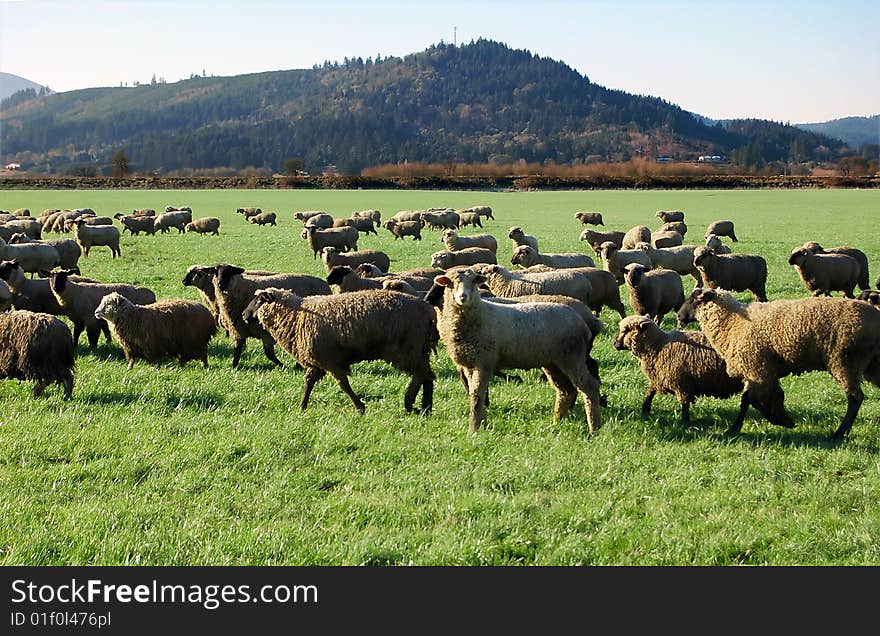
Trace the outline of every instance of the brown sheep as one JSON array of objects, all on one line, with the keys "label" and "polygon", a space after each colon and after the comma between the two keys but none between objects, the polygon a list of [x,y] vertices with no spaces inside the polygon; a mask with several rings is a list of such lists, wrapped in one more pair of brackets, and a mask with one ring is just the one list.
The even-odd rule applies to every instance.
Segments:
[{"label": "brown sheep", "polygon": [[36,382],[31,395],[39,398],[49,384],[56,383],[63,387],[65,400],[71,398],[74,382],[73,370],[75,365],[74,344],[69,328],[63,321],[49,314],[26,311],[15,311],[0,314],[0,341],[3,345],[0,349],[0,377]]}]

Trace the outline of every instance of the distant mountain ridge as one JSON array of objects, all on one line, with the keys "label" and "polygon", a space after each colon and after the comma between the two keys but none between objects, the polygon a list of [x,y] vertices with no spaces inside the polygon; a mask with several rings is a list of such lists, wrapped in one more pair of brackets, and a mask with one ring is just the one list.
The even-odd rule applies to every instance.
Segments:
[{"label": "distant mountain ridge", "polygon": [[280,171],[286,158],[301,157],[308,171],[320,171],[332,163],[341,172],[356,174],[365,166],[402,162],[554,162],[564,164],[663,156],[687,161],[702,155],[722,155],[751,166],[770,161],[834,160],[846,149],[842,142],[797,128],[763,120],[740,120],[710,127],[682,108],[657,97],[634,95],[596,85],[564,63],[483,39],[461,46],[440,44],[407,56],[365,61],[359,58],[303,69],[224,77],[198,77],[174,83],[70,91],[6,106],[0,113],[4,134],[4,160],[15,160],[43,171],[58,171],[75,162],[106,165],[114,152],[124,147],[134,169],[152,171],[225,167],[240,169],[251,166]]},{"label": "distant mountain ridge", "polygon": [[17,92],[27,89],[33,89],[38,93],[43,89],[49,94],[55,93],[45,86],[28,79],[10,73],[0,72],[0,100],[6,99]]},{"label": "distant mountain ridge", "polygon": [[812,132],[821,134],[844,141],[848,145],[854,148],[858,148],[865,144],[880,144],[880,114],[869,117],[846,117],[823,122],[794,124],[799,128]]}]

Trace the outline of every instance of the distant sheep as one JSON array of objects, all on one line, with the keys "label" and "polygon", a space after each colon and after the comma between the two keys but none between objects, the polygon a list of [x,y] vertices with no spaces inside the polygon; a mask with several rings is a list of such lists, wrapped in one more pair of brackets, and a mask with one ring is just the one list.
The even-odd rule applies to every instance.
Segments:
[{"label": "distant sheep", "polygon": [[442,234],[441,239],[447,250],[452,251],[458,251],[467,248],[478,247],[487,249],[497,254],[497,240],[490,234],[475,234],[468,236],[460,236],[457,231],[452,229],[446,229]]},{"label": "distant sheep", "polygon": [[605,242],[612,242],[618,249],[622,249],[623,240],[626,233],[621,231],[610,231],[600,232],[589,229],[584,229],[579,236],[579,241],[586,241],[598,255],[600,246]]},{"label": "distant sheep", "polygon": [[132,236],[138,235],[142,232],[151,235],[155,235],[155,218],[150,216],[145,216],[123,215],[120,213],[114,216],[119,222],[122,227],[122,233],[128,230]]},{"label": "distant sheep", "polygon": [[710,289],[721,288],[727,290],[740,292],[750,290],[759,302],[767,302],[766,290],[767,268],[766,260],[762,257],[757,255],[735,254],[723,255],[715,254],[702,245],[694,249],[694,264],[699,269],[703,284]]},{"label": "distant sheep", "polygon": [[629,293],[630,303],[635,314],[651,317],[659,325],[666,313],[675,312],[681,307],[685,300],[684,290],[681,277],[675,271],[664,269],[648,269],[637,263],[630,263],[624,270],[625,281]]},{"label": "distant sheep", "polygon": [[374,225],[374,219],[367,217],[352,217],[345,220],[345,224],[355,228],[361,233],[379,235]]},{"label": "distant sheep", "polygon": [[381,221],[381,214],[379,210],[375,209],[369,209],[371,210],[354,211],[351,215],[352,218],[367,218],[372,219],[373,223],[378,226]]},{"label": "distant sheep", "polygon": [[421,219],[429,229],[458,229],[460,225],[460,220],[457,213],[453,210],[449,209],[444,210],[431,212],[432,211],[425,212],[421,214]]},{"label": "distant sheep", "polygon": [[65,400],[71,398],[74,385],[74,370],[75,364],[74,343],[68,325],[52,315],[19,310],[0,314],[0,341],[3,345],[0,349],[0,377],[35,382],[32,392],[33,397],[40,397],[50,384],[56,383],[63,387]]},{"label": "distant sheep", "polygon": [[604,225],[601,212],[583,211],[585,212],[579,212],[574,215],[576,219],[585,225]]},{"label": "distant sheep", "polygon": [[494,218],[491,207],[487,206],[474,206],[458,211],[468,213],[470,212],[478,214],[479,216],[494,220]]},{"label": "distant sheep", "polygon": [[268,212],[262,212],[254,216],[252,216],[247,219],[249,223],[256,225],[265,226],[265,225],[276,226],[277,224],[276,220],[277,216],[275,212],[270,211]]},{"label": "distant sheep", "polygon": [[142,209],[133,209],[132,216],[144,217],[148,216],[149,217],[156,217],[156,210],[151,208],[144,208]]},{"label": "distant sheep", "polygon": [[682,221],[675,221],[677,222],[666,223],[662,225],[659,229],[659,231],[673,231],[678,233],[684,238],[688,229],[686,224]]},{"label": "distant sheep", "polygon": [[120,231],[114,226],[93,226],[87,225],[84,219],[80,218],[74,221],[73,231],[75,240],[79,243],[83,250],[84,255],[88,256],[92,247],[101,246],[107,246],[110,250],[113,258],[121,256],[120,243]]},{"label": "distant sheep", "polygon": [[483,227],[480,215],[475,212],[468,212],[458,211],[459,221],[460,227],[465,227],[469,225],[475,227]]},{"label": "distant sheep", "polygon": [[258,207],[246,207],[242,208],[237,208],[236,213],[244,215],[245,220],[248,220],[250,217],[258,215],[262,213],[262,209]]},{"label": "distant sheep", "polygon": [[804,247],[800,247],[793,250],[788,261],[796,269],[809,292],[814,296],[830,296],[832,291],[842,291],[847,298],[854,298],[854,290],[862,273],[862,267],[856,259],[844,254],[831,254],[815,253]]},{"label": "distant sheep", "polygon": [[734,231],[734,222],[727,220],[713,222],[708,226],[704,238],[706,238],[711,234],[721,237],[722,236],[729,236],[734,243],[738,241]]},{"label": "distant sheep", "polygon": [[220,219],[215,217],[201,217],[189,223],[185,226],[185,231],[189,233],[194,232],[194,233],[205,234],[219,235]]},{"label": "distant sheep", "polygon": [[539,251],[538,242],[534,236],[528,235],[523,232],[522,228],[518,226],[509,228],[508,237],[512,241],[514,250],[521,245],[527,245],[533,248],[537,252]]},{"label": "distant sheep", "polygon": [[630,250],[634,249],[636,244],[640,242],[644,242],[653,243],[651,238],[652,232],[647,226],[641,225],[630,228],[624,235],[621,245],[621,250]]},{"label": "distant sheep", "polygon": [[185,233],[186,224],[192,222],[192,211],[180,210],[166,212],[155,217],[154,226],[154,230],[163,233],[169,232],[172,227],[177,229],[179,233]]},{"label": "distant sheep", "polygon": [[402,239],[406,236],[412,236],[414,240],[421,240],[421,229],[425,226],[421,220],[403,221],[399,221],[392,218],[383,225],[396,239]]},{"label": "distant sheep", "polygon": [[856,248],[845,246],[828,248],[824,248],[818,243],[814,241],[809,241],[804,243],[803,247],[815,254],[843,254],[854,258],[859,264],[861,269],[858,280],[858,285],[861,290],[866,290],[870,288],[869,281],[869,272],[868,259],[864,252]]},{"label": "distant sheep", "polygon": [[523,245],[514,249],[511,260],[511,264],[527,267],[539,264],[558,269],[584,267],[594,267],[595,263],[590,257],[584,254],[574,253],[539,253],[529,246]]},{"label": "distant sheep", "polygon": [[[294,219],[301,221],[305,225],[308,220],[319,215],[331,216],[322,211],[313,210],[311,211],[299,211],[294,214]],[[332,216],[331,219],[332,224]]]},{"label": "distant sheep", "polygon": [[323,248],[329,246],[335,247],[339,251],[353,251],[357,250],[357,243],[359,236],[359,232],[354,227],[335,228],[321,229],[314,226],[305,226],[301,234],[301,238],[308,241],[309,248],[313,251],[313,258],[316,258]]},{"label": "distant sheep", "polygon": [[681,211],[669,211],[659,210],[654,214],[664,223],[669,223],[679,221],[684,221],[684,213]]},{"label": "distant sheep", "polygon": [[404,210],[398,212],[393,215],[390,219],[396,222],[411,221],[421,221],[422,217],[423,211],[417,210]]},{"label": "distant sheep", "polygon": [[456,251],[448,251],[444,250],[436,252],[432,254],[430,263],[431,267],[438,268],[446,270],[452,267],[463,265],[473,265],[479,263],[485,263],[492,264],[497,263],[496,254],[490,250],[483,248],[472,247]]}]

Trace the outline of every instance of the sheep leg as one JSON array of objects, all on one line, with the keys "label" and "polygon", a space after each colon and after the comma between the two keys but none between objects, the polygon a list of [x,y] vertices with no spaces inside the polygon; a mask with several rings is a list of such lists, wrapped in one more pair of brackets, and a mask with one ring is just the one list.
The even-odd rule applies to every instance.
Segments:
[{"label": "sheep leg", "polygon": [[653,399],[656,393],[655,389],[649,389],[643,401],[641,411],[642,416],[646,417],[650,415]]},{"label": "sheep leg", "polygon": [[348,377],[344,372],[331,372],[339,385],[352,401],[359,412],[363,414],[365,411],[365,406],[358,396],[353,390],[349,382]]},{"label": "sheep leg", "polygon": [[316,383],[327,374],[324,370],[316,368],[308,368],[305,374],[304,385],[304,389],[300,405],[301,410],[306,410],[313,389]]},{"label": "sheep leg", "polygon": [[569,368],[562,368],[563,373],[567,375],[569,379],[577,388],[583,396],[588,427],[591,434],[600,428],[601,424],[599,407],[601,400],[599,393],[600,387],[599,381],[594,377],[590,373],[582,361],[576,359],[571,362],[576,366]]},{"label": "sheep leg", "polygon": [[729,435],[734,435],[740,432],[750,403],[748,395],[748,389],[743,391],[741,396],[740,409],[737,418],[729,427],[726,432]]},{"label": "sheep leg", "polygon": [[107,342],[111,342],[112,338],[111,337],[111,333],[109,329],[109,325],[105,321],[101,321],[101,330],[104,335]]},{"label": "sheep leg", "polygon": [[[431,413],[433,405],[433,397],[434,379],[432,374],[423,380],[422,387],[421,415],[428,415]],[[485,399],[488,405],[488,393]]]},{"label": "sheep leg", "polygon": [[750,385],[748,389],[750,404],[756,408],[770,423],[787,428],[793,428],[794,424],[784,407],[784,393],[777,380],[772,386],[767,387],[756,385]]},{"label": "sheep leg", "polygon": [[833,441],[842,440],[848,434],[857,415],[864,398],[863,392],[858,386],[855,391],[847,394],[847,411],[838,429],[828,438]]},{"label": "sheep leg", "polygon": [[684,424],[690,422],[690,402],[685,398],[680,401],[682,407],[682,411],[681,420]]},{"label": "sheep leg", "polygon": [[61,383],[64,389],[64,395],[63,399],[67,400],[71,399],[72,395],[74,380],[73,374],[71,372],[67,372]]},{"label": "sheep leg", "polygon": [[484,369],[476,368],[472,370],[469,384],[470,402],[470,411],[469,432],[474,433],[485,424],[486,412],[486,396],[488,392],[488,385],[493,373]]},{"label": "sheep leg", "polygon": [[101,329],[100,325],[90,325],[86,327],[87,338],[89,343],[89,347],[92,351],[97,348],[100,335]]},{"label": "sheep leg", "polygon": [[560,369],[553,366],[543,368],[543,372],[549,381],[554,387],[557,393],[554,411],[554,419],[559,420],[567,416],[576,401],[577,395],[577,391],[574,386]]},{"label": "sheep leg", "polygon": [[41,397],[44,391],[50,382],[46,380],[40,380],[36,382],[32,392],[33,397],[36,398]]},{"label": "sheep leg", "polygon": [[271,335],[267,334],[262,340],[264,352],[267,358],[277,366],[283,366],[281,362],[277,357],[274,350],[275,342]]},{"label": "sheep leg", "polygon": [[233,353],[232,368],[237,368],[239,364],[240,358],[246,341],[243,339],[241,340],[234,341],[234,348]]},{"label": "sheep leg", "polygon": [[80,322],[74,322],[73,341],[75,347],[78,343],[81,335],[85,327],[84,323]]}]

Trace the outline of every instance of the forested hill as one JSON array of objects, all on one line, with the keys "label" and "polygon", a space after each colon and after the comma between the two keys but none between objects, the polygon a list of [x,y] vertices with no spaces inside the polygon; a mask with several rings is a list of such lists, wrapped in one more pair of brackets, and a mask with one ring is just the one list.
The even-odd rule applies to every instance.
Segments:
[{"label": "forested hill", "polygon": [[567,163],[597,159],[616,161],[638,156],[690,159],[704,153],[731,156],[757,163],[774,160],[835,159],[843,142],[772,122],[752,120],[708,127],[684,109],[658,98],[632,95],[594,84],[565,64],[485,39],[464,46],[438,45],[403,58],[348,60],[310,69],[270,72],[230,77],[198,77],[170,84],[158,82],[143,86],[78,90],[23,101],[10,99],[1,108],[4,162],[13,159],[39,170],[61,171],[72,163],[91,162],[104,167],[115,152],[124,147],[134,170],[256,166],[280,170],[286,157],[301,157],[310,172],[334,163],[340,172],[357,173],[365,166],[405,161],[515,162],[519,160]]}]

